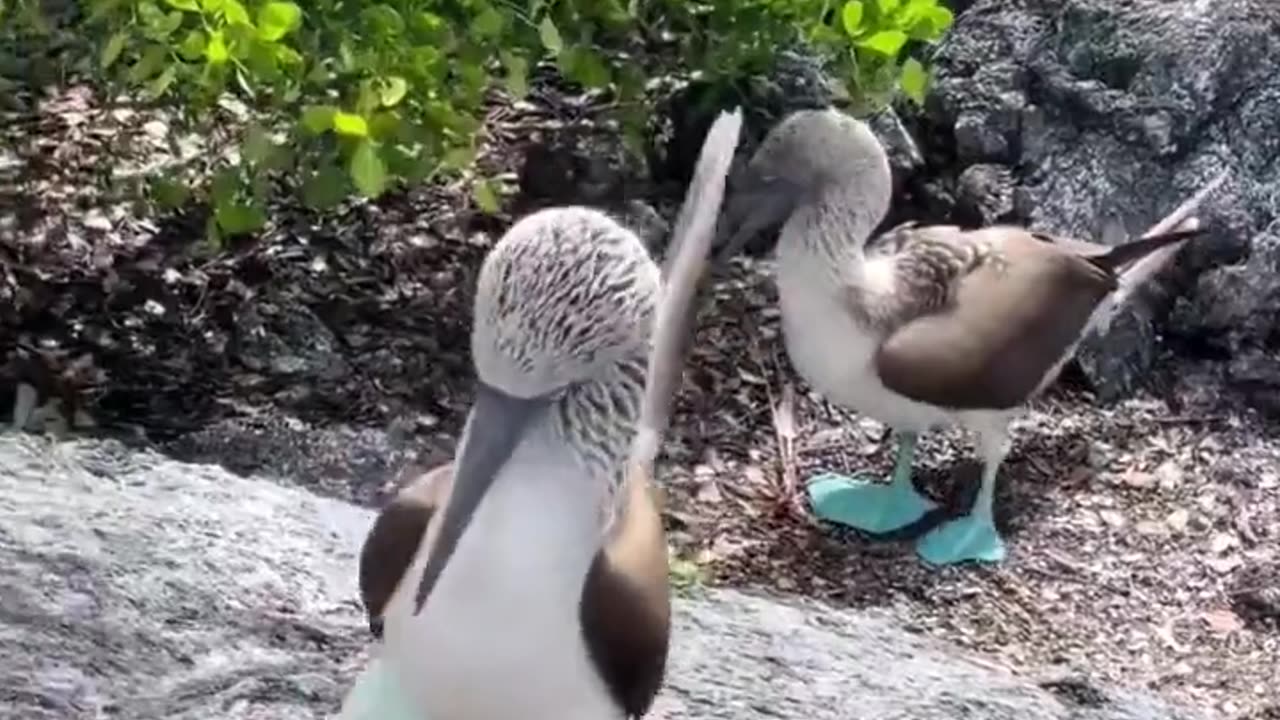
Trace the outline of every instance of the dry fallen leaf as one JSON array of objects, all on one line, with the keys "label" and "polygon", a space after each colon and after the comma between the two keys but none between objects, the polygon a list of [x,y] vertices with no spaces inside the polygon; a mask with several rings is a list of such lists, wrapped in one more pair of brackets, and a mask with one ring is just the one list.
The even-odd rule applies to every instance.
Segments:
[{"label": "dry fallen leaf", "polygon": [[1221,555],[1233,547],[1238,544],[1234,535],[1225,532],[1221,532],[1214,535],[1210,542],[1210,550],[1216,555]]},{"label": "dry fallen leaf", "polygon": [[1190,519],[1190,513],[1185,509],[1178,509],[1171,513],[1166,519],[1166,524],[1173,530],[1180,533],[1186,530]]},{"label": "dry fallen leaf", "polygon": [[1157,467],[1154,473],[1156,479],[1161,489],[1167,491],[1175,490],[1183,484],[1184,475],[1180,467],[1172,460],[1168,460]]},{"label": "dry fallen leaf", "polygon": [[1121,512],[1114,510],[1103,510],[1098,513],[1099,517],[1105,524],[1114,529],[1123,528],[1126,524],[1125,516]]},{"label": "dry fallen leaf", "polygon": [[1150,488],[1156,485],[1157,480],[1154,474],[1140,471],[1132,471],[1125,473],[1122,477],[1122,482],[1130,487],[1142,489]]},{"label": "dry fallen leaf", "polygon": [[1215,571],[1220,574],[1226,574],[1237,568],[1243,564],[1243,560],[1237,555],[1231,555],[1221,558],[1214,558],[1206,560],[1206,564]]},{"label": "dry fallen leaf", "polygon": [[1229,609],[1220,609],[1203,613],[1202,616],[1208,626],[1213,632],[1221,634],[1227,634],[1238,631],[1245,627],[1239,616]]}]

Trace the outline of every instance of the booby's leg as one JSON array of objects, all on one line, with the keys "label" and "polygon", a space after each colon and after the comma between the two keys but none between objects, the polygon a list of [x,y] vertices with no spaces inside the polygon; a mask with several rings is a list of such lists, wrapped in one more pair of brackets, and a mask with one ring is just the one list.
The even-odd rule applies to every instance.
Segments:
[{"label": "booby's leg", "polygon": [[1010,447],[1007,430],[1002,427],[998,429],[993,428],[980,433],[979,440],[983,464],[981,483],[973,506],[968,515],[950,521],[936,528],[918,541],[917,554],[928,563],[936,565],[952,564],[966,561],[1001,562],[1005,556],[1005,545],[994,524],[993,507],[995,484],[999,468]]},{"label": "booby's leg", "polygon": [[806,487],[814,514],[822,520],[852,527],[872,533],[881,534],[909,525],[934,507],[933,503],[919,494],[912,485],[911,472],[917,435],[913,432],[900,432],[897,437],[898,449],[894,472],[890,483],[877,482],[874,478],[856,476],[848,477],[832,474],[825,474],[812,479]]},{"label": "booby's leg", "polygon": [[375,654],[365,669],[361,671],[343,702],[341,710],[335,720],[426,720],[416,708],[413,701],[403,689],[397,676],[384,659]]}]

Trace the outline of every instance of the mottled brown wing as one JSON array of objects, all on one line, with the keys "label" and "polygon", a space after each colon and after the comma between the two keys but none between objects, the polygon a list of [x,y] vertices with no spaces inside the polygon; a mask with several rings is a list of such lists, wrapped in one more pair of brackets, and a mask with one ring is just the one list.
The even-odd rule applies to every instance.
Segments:
[{"label": "mottled brown wing", "polygon": [[628,497],[609,540],[594,558],[584,586],[580,604],[580,618],[584,640],[591,658],[611,694],[629,718],[639,718],[648,711],[662,684],[667,657],[670,631],[670,609],[667,548],[660,514],[647,475],[633,471],[626,487]]},{"label": "mottled brown wing", "polygon": [[418,475],[393,498],[378,514],[363,543],[359,563],[359,585],[371,632],[379,639],[382,635],[382,612],[410,565],[431,519],[447,497],[453,478],[452,463],[446,463]]},{"label": "mottled brown wing", "polygon": [[868,266],[890,263],[893,276],[893,293],[887,296],[877,289],[851,288],[851,307],[867,325],[880,328],[896,328],[918,317],[936,312],[950,303],[962,278],[981,266],[986,250],[972,235],[954,226],[916,226],[905,222],[880,236],[867,251]]},{"label": "mottled brown wing", "polygon": [[1116,285],[1115,277],[1069,251],[1016,228],[992,228],[975,232],[997,252],[958,282],[952,301],[940,309],[903,324],[885,338],[875,356],[876,371],[887,388],[914,400],[949,409],[1007,409],[1025,402],[1084,329],[1094,308]]}]

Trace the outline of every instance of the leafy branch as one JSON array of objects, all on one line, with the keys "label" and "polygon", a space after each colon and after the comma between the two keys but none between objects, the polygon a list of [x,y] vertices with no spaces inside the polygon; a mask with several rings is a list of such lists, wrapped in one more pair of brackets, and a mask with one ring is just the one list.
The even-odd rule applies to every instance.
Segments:
[{"label": "leafy branch", "polygon": [[[646,86],[651,78],[694,75],[724,85],[768,71],[779,49],[804,44],[816,49],[863,107],[874,108],[900,96],[923,103],[930,74],[910,48],[936,42],[952,23],[952,13],[936,0],[392,0],[376,3],[316,0],[304,6],[287,0],[80,0],[80,32],[88,41],[91,74],[111,89],[174,108],[189,128],[208,128],[229,97],[244,106],[246,120],[233,156],[202,186],[191,188],[172,178],[152,178],[152,193],[163,205],[180,205],[196,193],[210,203],[209,238],[257,231],[265,224],[272,177],[286,179],[311,208],[328,208],[355,194],[374,199],[396,183],[416,183],[469,171],[475,159],[481,109],[488,91],[499,86],[516,99],[527,94],[534,67],[552,65],[565,80],[608,97],[631,148],[639,147],[654,107]],[[28,0],[0,0],[0,17],[21,16],[30,28],[40,24],[37,4]],[[475,185],[474,199],[483,211],[496,212],[499,199],[483,179]]]}]

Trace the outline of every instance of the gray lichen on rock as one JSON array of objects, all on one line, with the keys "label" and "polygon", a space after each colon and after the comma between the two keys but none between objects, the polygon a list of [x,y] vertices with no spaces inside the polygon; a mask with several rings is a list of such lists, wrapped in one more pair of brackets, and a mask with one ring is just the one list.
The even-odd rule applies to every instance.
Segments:
[{"label": "gray lichen on rock", "polygon": [[[241,478],[213,466],[185,464],[102,440],[53,444],[24,434],[0,436],[0,583],[0,687],[0,718],[43,720],[110,717],[128,720],[298,719],[323,717],[336,711],[345,690],[366,657],[368,639],[355,585],[355,551],[371,518],[370,511],[259,478]],[[1195,720],[1199,716],[1170,707],[1149,695],[1089,685],[1087,704],[1055,690],[1059,682],[1022,676],[904,630],[894,619],[725,591],[707,591],[677,602],[668,683],[653,716],[676,720],[776,718],[946,720],[969,716],[986,720]]]}]

